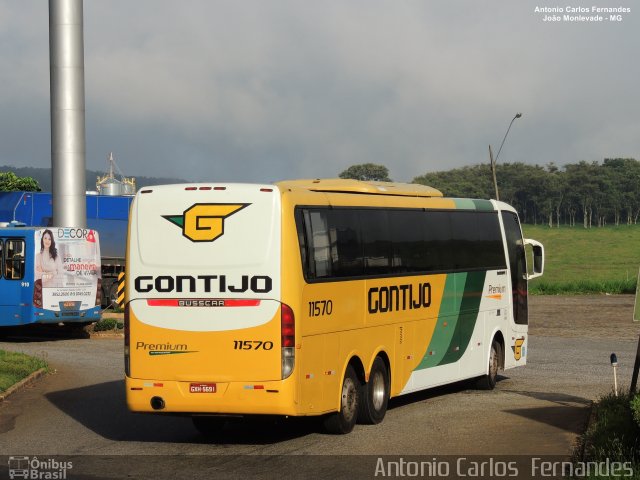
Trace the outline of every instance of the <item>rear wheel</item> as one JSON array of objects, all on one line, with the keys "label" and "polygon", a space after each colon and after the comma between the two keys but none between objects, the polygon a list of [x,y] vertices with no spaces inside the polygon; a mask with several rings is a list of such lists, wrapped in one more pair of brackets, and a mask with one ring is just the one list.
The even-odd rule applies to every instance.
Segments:
[{"label": "rear wheel", "polygon": [[500,344],[495,340],[493,340],[489,357],[488,368],[488,373],[477,380],[476,387],[483,390],[493,390],[496,384],[500,360],[501,352],[502,350]]},{"label": "rear wheel", "polygon": [[225,417],[211,416],[194,416],[192,419],[194,427],[207,439],[214,439],[218,437],[225,425],[227,420]]},{"label": "rear wheel", "polygon": [[361,389],[358,421],[367,424],[376,424],[381,422],[385,416],[388,404],[390,387],[389,374],[385,362],[378,356],[373,363],[369,377],[369,382],[363,385]]},{"label": "rear wheel", "polygon": [[342,386],[339,411],[332,413],[325,417],[324,422],[324,427],[329,433],[338,434],[345,434],[351,432],[356,422],[358,415],[358,411],[360,383],[353,367],[349,365],[345,373]]}]

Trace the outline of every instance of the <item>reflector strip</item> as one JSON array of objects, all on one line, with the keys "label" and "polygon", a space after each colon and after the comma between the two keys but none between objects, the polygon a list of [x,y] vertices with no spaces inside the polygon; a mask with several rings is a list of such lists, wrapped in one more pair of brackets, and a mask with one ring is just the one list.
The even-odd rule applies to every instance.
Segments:
[{"label": "reflector strip", "polygon": [[147,302],[148,306],[178,306],[178,300],[176,299],[148,299]]},{"label": "reflector strip", "polygon": [[163,387],[163,383],[157,382],[144,382],[143,386],[146,387],[158,387],[162,388]]},{"label": "reflector strip", "polygon": [[245,385],[243,388],[247,390],[264,390],[264,385]]},{"label": "reflector strip", "polygon": [[234,300],[232,299],[230,300],[225,300],[225,306],[235,307],[240,306],[259,306],[260,304],[260,300],[244,300],[238,299]]}]

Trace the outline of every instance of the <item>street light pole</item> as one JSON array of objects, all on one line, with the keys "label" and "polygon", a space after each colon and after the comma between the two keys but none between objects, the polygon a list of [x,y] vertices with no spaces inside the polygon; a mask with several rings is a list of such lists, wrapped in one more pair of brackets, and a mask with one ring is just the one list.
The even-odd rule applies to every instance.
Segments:
[{"label": "street light pole", "polygon": [[496,172],[496,166],[492,150],[491,145],[489,145],[489,153],[491,164],[492,173],[495,192],[496,198],[499,202],[499,196],[497,183]]},{"label": "street light pole", "polygon": [[492,172],[493,179],[496,197],[496,200],[499,200],[499,196],[497,183],[496,172],[496,164],[504,144],[508,134],[515,120],[522,117],[522,113],[518,112],[512,119],[504,136],[495,159],[494,159],[491,147],[489,144],[489,150]]}]

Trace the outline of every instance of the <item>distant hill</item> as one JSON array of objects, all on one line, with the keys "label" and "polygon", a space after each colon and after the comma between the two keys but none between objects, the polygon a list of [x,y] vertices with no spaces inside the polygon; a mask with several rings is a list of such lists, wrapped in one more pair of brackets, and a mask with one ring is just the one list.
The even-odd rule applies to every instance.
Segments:
[{"label": "distant hill", "polygon": [[[38,181],[42,191],[51,191],[51,168],[20,167],[6,166],[0,166],[0,172],[14,172],[17,176],[24,177],[31,177]],[[153,185],[184,183],[188,181],[182,179],[158,177],[135,176],[137,188]],[[86,170],[86,191],[96,191],[96,180],[98,176],[104,176],[105,172]]]}]

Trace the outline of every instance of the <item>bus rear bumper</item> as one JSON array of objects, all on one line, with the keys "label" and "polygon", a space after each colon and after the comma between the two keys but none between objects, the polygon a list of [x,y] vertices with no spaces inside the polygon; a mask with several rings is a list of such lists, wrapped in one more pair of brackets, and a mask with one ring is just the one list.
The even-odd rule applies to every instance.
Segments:
[{"label": "bus rear bumper", "polygon": [[263,382],[224,382],[214,383],[179,381],[147,380],[125,377],[127,405],[130,411],[137,412],[212,414],[247,415],[251,414],[266,415],[299,415],[294,397],[294,382],[288,380]]},{"label": "bus rear bumper", "polygon": [[90,323],[100,321],[101,317],[101,307],[95,307],[90,309],[75,311],[57,311],[34,308],[34,321],[30,323],[41,323],[45,324],[58,323]]}]

